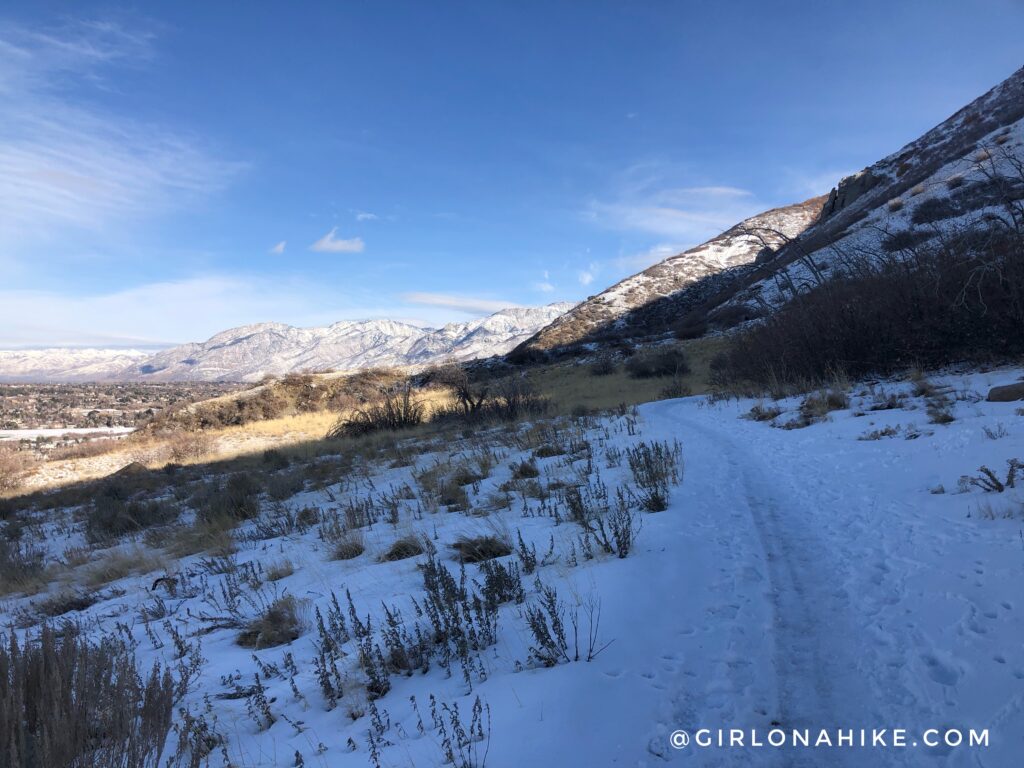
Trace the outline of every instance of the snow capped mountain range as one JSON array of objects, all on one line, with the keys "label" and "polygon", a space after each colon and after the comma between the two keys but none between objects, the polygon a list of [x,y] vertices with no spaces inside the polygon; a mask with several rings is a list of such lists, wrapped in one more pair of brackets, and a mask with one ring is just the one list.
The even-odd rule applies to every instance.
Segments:
[{"label": "snow capped mountain range", "polygon": [[486,317],[432,329],[386,319],[340,322],[324,327],[300,328],[280,323],[263,323],[226,330],[201,343],[190,343],[152,353],[137,350],[85,349],[0,350],[0,381],[234,381],[257,381],[264,376],[306,370],[318,371],[429,364],[447,359],[466,360],[503,354],[573,307],[572,303],[556,303],[544,306],[507,308]]}]

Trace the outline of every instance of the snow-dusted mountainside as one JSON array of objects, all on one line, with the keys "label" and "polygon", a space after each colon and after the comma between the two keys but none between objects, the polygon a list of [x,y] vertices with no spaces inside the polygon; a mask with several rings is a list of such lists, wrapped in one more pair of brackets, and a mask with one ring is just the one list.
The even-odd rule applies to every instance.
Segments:
[{"label": "snow-dusted mountainside", "polygon": [[[905,147],[854,175],[842,180],[829,196],[819,220],[791,243],[781,248],[745,280],[740,290],[722,294],[719,299],[728,307],[765,307],[786,302],[795,290],[812,287],[861,258],[889,258],[912,246],[935,241],[954,232],[991,227],[997,219],[1012,227],[1019,226],[1024,197],[1024,67],[979,98]],[[734,318],[741,315],[736,311],[727,313]]]},{"label": "snow-dusted mountainside", "polygon": [[628,324],[641,333],[655,329],[655,317],[649,316],[648,309],[664,309],[666,301],[687,287],[727,270],[752,263],[797,236],[816,220],[826,199],[823,195],[789,206],[770,210],[747,219],[705,243],[668,258],[618,283],[585,301],[558,318],[525,343],[523,348],[550,349],[589,340],[607,330],[625,331]]},{"label": "snow-dusted mountainside", "polygon": [[21,381],[46,381],[57,380],[69,382],[106,380],[149,356],[150,352],[136,349],[98,348],[49,348],[44,349],[0,350],[0,381],[14,382]]},{"label": "snow-dusted mountainside", "polygon": [[319,371],[427,364],[447,359],[467,360],[503,354],[572,307],[571,303],[556,303],[545,306],[508,308],[485,317],[432,329],[390,320],[344,321],[325,327],[299,328],[279,323],[261,323],[223,331],[204,342],[185,344],[151,354],[135,350],[57,349],[23,351],[0,351],[0,381],[83,381],[92,380],[205,381],[256,381],[268,374],[281,374],[305,370]]}]

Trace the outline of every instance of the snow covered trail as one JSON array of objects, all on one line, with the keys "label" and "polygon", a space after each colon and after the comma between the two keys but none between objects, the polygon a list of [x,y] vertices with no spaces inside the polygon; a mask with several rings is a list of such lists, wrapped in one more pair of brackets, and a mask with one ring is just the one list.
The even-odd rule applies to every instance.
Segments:
[{"label": "snow covered trail", "polygon": [[[1017,528],[964,517],[964,501],[928,493],[927,484],[944,462],[951,465],[946,484],[977,465],[977,455],[958,463],[945,438],[964,445],[964,426],[916,441],[856,441],[868,423],[845,412],[837,420],[793,433],[738,419],[751,403],[703,407],[693,399],[649,406],[642,411],[657,437],[672,435],[683,442],[687,473],[677,504],[678,514],[704,536],[701,546],[717,549],[718,577],[695,587],[719,592],[706,621],[731,624],[722,646],[685,640],[680,655],[698,672],[674,695],[648,748],[657,757],[702,765],[859,766],[1014,765],[1012,754],[1020,754],[1024,668],[1020,612],[1012,609],[1024,575],[1024,552],[1016,542]],[[865,729],[907,729],[906,748],[668,748],[668,734],[674,729],[733,728],[757,729],[762,739],[776,725],[784,730]],[[989,749],[914,746],[925,728],[991,728]],[[998,579],[985,580],[985,567],[999,568]],[[975,405],[978,417],[996,405]],[[707,630],[721,638],[722,627]]]}]

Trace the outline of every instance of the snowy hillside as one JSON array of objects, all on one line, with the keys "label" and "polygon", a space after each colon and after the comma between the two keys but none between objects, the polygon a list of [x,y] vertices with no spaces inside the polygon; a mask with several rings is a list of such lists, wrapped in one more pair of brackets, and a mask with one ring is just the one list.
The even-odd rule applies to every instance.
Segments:
[{"label": "snowy hillside", "polygon": [[67,382],[105,380],[114,372],[122,370],[146,358],[151,352],[131,349],[75,348],[49,348],[47,349],[0,350],[0,381],[51,381],[58,380]]},{"label": "snowy hillside", "polygon": [[[1007,480],[1008,461],[1024,457],[1020,404],[982,401],[989,386],[1017,381],[1021,370],[855,386],[846,401],[808,421],[808,401],[709,403],[698,397],[648,404],[633,413],[479,431],[462,439],[413,442],[263,473],[232,485],[232,503],[299,478],[308,485],[281,503],[258,501],[259,517],[241,523],[218,553],[172,559],[219,501],[217,485],[177,482],[148,531],[119,542],[98,502],[19,521],[23,545],[71,563],[50,591],[6,601],[3,614],[22,632],[44,618],[76,618],[91,635],[123,638],[145,670],[155,661],[191,670],[184,705],[202,724],[203,742],[246,766],[434,766],[453,756],[459,766],[736,765],[1011,766],[1024,750],[1022,573],[1024,498]],[[751,728],[764,743],[771,732],[837,741],[838,728],[886,729],[888,747],[749,747]],[[744,746],[714,746],[718,729],[744,729]],[[965,745],[926,747],[924,742],[962,731]],[[969,729],[988,733],[988,747],[968,746]],[[894,729],[905,729],[906,748],[893,747]],[[99,543],[83,557],[86,534]]]},{"label": "snowy hillside", "polygon": [[646,309],[671,313],[664,305],[666,300],[689,286],[735,267],[750,264],[799,234],[817,219],[826,198],[819,197],[786,207],[767,211],[747,219],[705,243],[666,259],[635,275],[629,277],[585,301],[555,320],[523,346],[534,349],[548,349],[588,340],[590,336],[626,323],[637,326],[636,333],[641,334],[648,330],[644,325],[654,325],[645,314]]},{"label": "snowy hillside", "polygon": [[826,201],[820,221],[769,260],[749,286],[728,300],[733,305],[776,305],[788,300],[793,291],[816,286],[831,272],[845,269],[859,258],[887,259],[907,248],[936,243],[954,233],[991,227],[998,218],[1011,228],[1019,227],[1024,189],[1024,68],[929,132],[861,172],[843,180]]},{"label": "snowy hillside", "polygon": [[344,321],[325,327],[299,328],[279,323],[265,323],[240,327],[221,332],[204,342],[185,344],[151,354],[135,351],[101,350],[74,350],[0,351],[0,380],[63,381],[109,380],[176,381],[257,381],[266,375],[308,370],[317,371],[426,364],[447,359],[467,360],[503,354],[573,306],[568,303],[556,303],[541,307],[519,307],[502,310],[489,316],[434,329],[388,320]]}]

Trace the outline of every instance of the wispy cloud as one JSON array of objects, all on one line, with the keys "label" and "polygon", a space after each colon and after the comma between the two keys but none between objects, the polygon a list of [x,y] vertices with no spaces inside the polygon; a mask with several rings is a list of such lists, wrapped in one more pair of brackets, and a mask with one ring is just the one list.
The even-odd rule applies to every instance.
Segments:
[{"label": "wispy cloud", "polygon": [[380,219],[378,215],[370,212],[360,211],[355,212],[355,218],[357,222],[372,221]]},{"label": "wispy cloud", "polygon": [[325,235],[311,245],[310,244],[309,250],[322,253],[358,253],[363,251],[365,246],[364,241],[359,237],[348,239],[341,239],[336,236],[337,231],[337,227],[334,227]]},{"label": "wispy cloud", "polygon": [[109,23],[81,22],[45,34],[9,24],[0,26],[0,99],[4,103],[0,129],[0,242],[10,249],[43,241],[73,242],[75,232],[88,231],[102,233],[126,221],[148,217],[221,189],[242,166],[216,159],[193,138],[161,126],[131,120],[89,104],[73,101],[67,92],[84,93],[90,88],[103,90],[105,70],[115,65],[137,64],[152,57],[150,37]]},{"label": "wispy cloud", "polygon": [[423,292],[412,292],[401,295],[404,301],[414,304],[451,309],[472,314],[488,314],[511,307],[520,306],[513,302],[439,293]]},{"label": "wispy cloud", "polygon": [[745,190],[724,186],[684,187],[644,190],[613,201],[591,201],[584,214],[595,223],[608,229],[638,231],[693,244],[704,241],[762,209],[751,193]]},{"label": "wispy cloud", "polygon": [[634,272],[643,270],[669,257],[674,256],[687,249],[683,245],[669,243],[660,243],[640,252],[623,255],[613,259],[611,263],[616,269]]},{"label": "wispy cloud", "polygon": [[590,269],[582,270],[578,273],[578,280],[581,285],[586,286],[590,285],[595,280],[595,273]]},{"label": "wispy cloud", "polygon": [[541,281],[539,282],[535,282],[532,286],[534,290],[545,293],[549,293],[554,291],[555,287],[552,283],[545,281]]},{"label": "wispy cloud", "polygon": [[284,254],[287,245],[286,241],[282,240],[275,245],[270,249],[269,248],[269,253],[276,255]]}]

